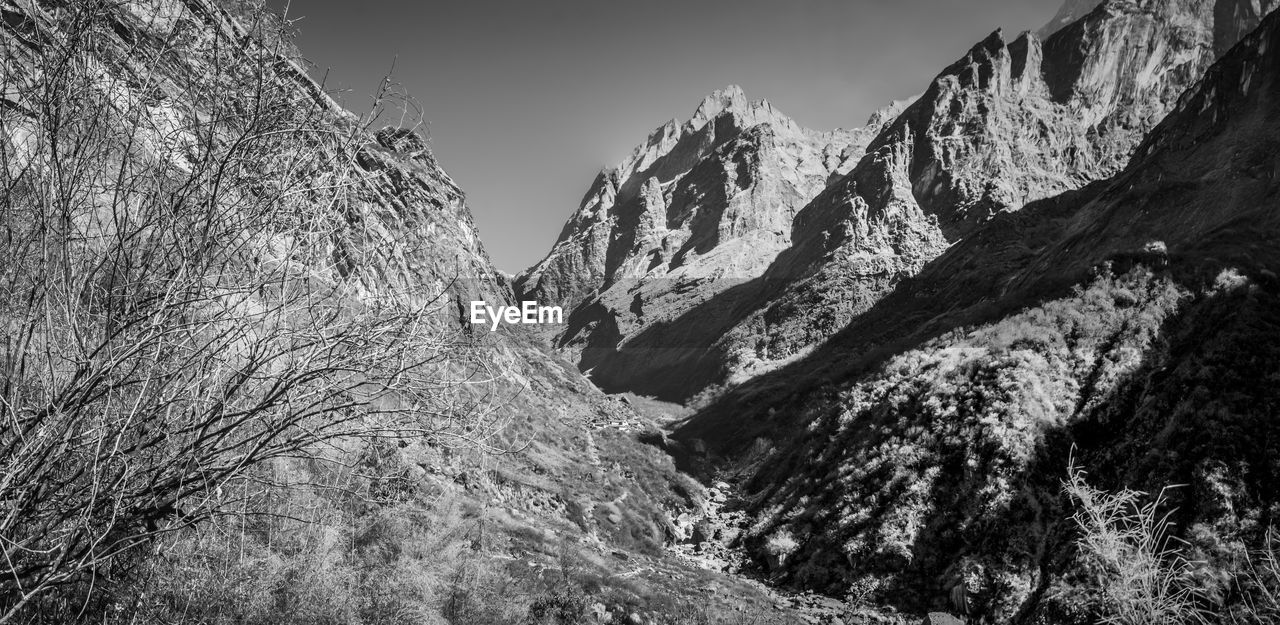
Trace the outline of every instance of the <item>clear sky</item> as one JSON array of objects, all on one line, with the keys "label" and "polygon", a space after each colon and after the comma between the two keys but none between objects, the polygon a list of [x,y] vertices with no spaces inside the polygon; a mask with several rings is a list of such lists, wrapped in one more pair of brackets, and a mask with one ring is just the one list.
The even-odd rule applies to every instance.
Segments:
[{"label": "clear sky", "polygon": [[[542,259],[600,168],[618,163],[656,127],[672,118],[687,119],[705,95],[729,84],[741,85],[750,99],[766,98],[802,125],[821,130],[862,126],[871,112],[891,101],[920,93],[939,71],[997,28],[1005,28],[1006,39],[1049,22],[1063,0],[354,0],[292,0],[288,12],[300,34],[298,43],[318,77],[327,73],[327,87],[350,90],[338,99],[360,114],[369,108],[369,95],[395,62],[394,78],[424,107],[432,148],[447,171],[465,189],[485,246],[499,268],[515,273]],[[288,0],[267,0],[272,7],[281,10]]]}]

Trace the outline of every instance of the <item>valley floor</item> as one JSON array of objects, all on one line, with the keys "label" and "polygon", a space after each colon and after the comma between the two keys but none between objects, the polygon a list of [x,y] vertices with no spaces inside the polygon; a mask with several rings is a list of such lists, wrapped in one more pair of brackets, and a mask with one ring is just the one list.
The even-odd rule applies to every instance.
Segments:
[{"label": "valley floor", "polygon": [[[737,487],[731,481],[717,478],[712,470],[709,475],[699,476],[705,485],[704,498],[696,514],[681,514],[675,520],[683,538],[667,545],[667,551],[679,561],[705,571],[722,575],[736,583],[745,585],[767,599],[772,613],[768,616],[755,615],[759,623],[794,622],[810,625],[837,625],[915,623],[917,619],[873,609],[855,592],[839,598],[808,592],[789,591],[776,584],[762,568],[752,561],[739,542],[750,521],[741,508],[742,504]],[[649,432],[667,430],[694,412],[682,405],[628,393],[616,396],[630,405],[647,420],[645,424],[631,424],[633,429],[638,425]],[[679,466],[688,459],[674,458]]]}]

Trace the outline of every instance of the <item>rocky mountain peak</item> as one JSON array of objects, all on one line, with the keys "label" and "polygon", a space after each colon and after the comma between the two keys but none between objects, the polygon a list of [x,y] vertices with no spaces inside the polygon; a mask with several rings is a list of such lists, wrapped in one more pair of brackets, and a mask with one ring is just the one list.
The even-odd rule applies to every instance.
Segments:
[{"label": "rocky mountain peak", "polygon": [[746,110],[749,104],[745,94],[741,87],[737,85],[729,85],[722,89],[718,89],[705,97],[696,110],[689,123],[692,128],[699,128],[725,111],[742,112]]},{"label": "rocky mountain peak", "polygon": [[770,124],[787,133],[829,136],[831,140],[837,140],[830,132],[825,135],[804,129],[766,100],[750,101],[740,86],[730,85],[713,92],[704,98],[688,121],[682,124],[678,119],[673,119],[654,130],[629,156],[616,166],[605,171],[620,186],[650,169],[661,159],[686,164],[693,162],[703,153],[746,130],[764,124]]}]

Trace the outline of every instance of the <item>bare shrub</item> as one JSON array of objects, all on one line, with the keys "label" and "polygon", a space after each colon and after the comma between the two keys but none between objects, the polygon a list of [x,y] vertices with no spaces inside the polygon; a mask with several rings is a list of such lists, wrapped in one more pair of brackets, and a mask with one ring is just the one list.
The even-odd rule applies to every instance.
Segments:
[{"label": "bare shrub", "polygon": [[[316,451],[351,437],[480,436],[469,404],[449,390],[471,374],[456,334],[438,322],[441,291],[371,287],[359,274],[379,262],[356,205],[369,193],[367,174],[356,164],[368,129],[339,110],[282,53],[282,34],[271,49],[211,3],[89,1],[32,5],[28,18],[0,32],[4,65],[0,119],[0,274],[0,424],[0,624],[10,620],[32,601],[54,589],[102,576],[113,559],[175,529],[243,509],[239,485],[271,476],[254,470],[276,459],[317,458]],[[118,36],[121,16],[145,22],[146,42]],[[202,22],[215,37],[192,37],[191,22]],[[185,12],[180,15],[138,12],[138,6]]]}]

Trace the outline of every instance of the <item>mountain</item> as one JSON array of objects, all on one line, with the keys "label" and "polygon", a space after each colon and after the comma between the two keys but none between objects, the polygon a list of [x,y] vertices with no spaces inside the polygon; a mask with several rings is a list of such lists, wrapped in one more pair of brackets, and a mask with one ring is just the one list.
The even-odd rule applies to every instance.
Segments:
[{"label": "mountain", "polygon": [[1250,589],[1246,560],[1267,544],[1276,502],[1276,379],[1280,366],[1280,223],[1277,148],[1280,144],[1280,15],[1271,15],[1212,67],[1138,146],[1122,172],[1086,187],[1039,200],[978,225],[808,357],[738,388],[693,418],[678,433],[689,449],[710,447],[723,474],[739,475],[751,528],[745,542],[774,580],[840,594],[855,583],[880,588],[881,599],[911,610],[946,609],[993,622],[1097,622],[1106,608],[1075,550],[1074,504],[1062,493],[1068,465],[1083,466],[1103,489],[1166,490],[1166,506],[1184,553],[1196,562],[1194,582],[1207,608],[1224,611]]},{"label": "mountain", "polygon": [[643,278],[661,279],[688,274],[723,272],[746,275],[757,273],[762,260],[742,251],[759,245],[765,253],[785,247],[792,213],[843,166],[847,170],[858,136],[851,132],[820,133],[801,128],[766,101],[749,102],[740,87],[731,86],[707,96],[687,122],[671,121],[657,129],[622,163],[599,174],[547,257],[516,280],[521,297],[575,307],[621,283]]},{"label": "mountain", "polygon": [[[881,113],[867,128],[851,131],[816,132],[801,127],[766,101],[749,101],[739,86],[731,86],[707,96],[685,124],[674,120],[660,127],[622,163],[599,174],[547,257],[517,278],[515,285],[519,299],[558,303],[571,311],[567,328],[554,341],[576,355],[587,347],[623,340],[677,317],[732,285],[757,278],[777,254],[789,246],[793,215],[829,183],[851,169],[878,126],[895,113],[892,108]],[[594,365],[588,357],[579,362],[584,371]]]},{"label": "mountain", "polygon": [[[794,215],[786,246],[757,279],[689,290],[697,304],[679,317],[650,324],[638,331],[598,332],[579,361],[605,389],[634,391],[682,401],[710,387],[730,386],[800,357],[868,310],[896,285],[995,216],[1118,173],[1146,133],[1174,107],[1180,94],[1196,82],[1225,47],[1257,25],[1261,15],[1275,7],[1224,0],[1215,2],[1111,0],[1045,39],[1028,32],[1007,43],[999,32],[991,35],[933,80],[924,94],[882,127],[850,172],[832,182]],[[606,308],[590,319],[606,326],[618,308]]]}]

